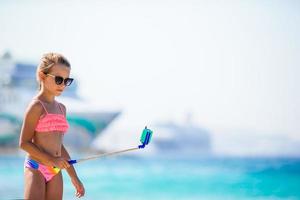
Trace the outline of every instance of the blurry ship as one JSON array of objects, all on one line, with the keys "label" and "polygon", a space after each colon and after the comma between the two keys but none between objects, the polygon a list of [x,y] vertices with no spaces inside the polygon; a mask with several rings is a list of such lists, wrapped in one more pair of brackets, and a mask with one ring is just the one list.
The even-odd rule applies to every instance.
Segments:
[{"label": "blurry ship", "polygon": [[179,124],[177,123],[170,122],[168,123],[160,123],[155,125],[151,127],[154,132],[151,144],[151,154],[158,155],[166,157],[182,157],[186,158],[193,157],[193,158],[198,157],[207,157],[212,156],[211,135],[209,131],[205,129],[199,127],[194,124],[190,123]]},{"label": "blurry ship", "polygon": [[[195,122],[193,122],[191,113],[187,113],[181,122],[169,121],[170,122],[161,121],[154,123],[144,124],[153,131],[152,139],[142,152],[138,151],[127,154],[128,156],[139,157],[164,158],[205,158],[214,156],[213,147],[213,140],[211,131],[200,126]],[[109,129],[104,131],[93,143],[93,148],[98,151],[109,152],[121,149],[125,147],[132,147],[140,145],[140,141],[141,133],[144,127],[138,127],[129,125],[126,113],[112,123]]]},{"label": "blurry ship", "polygon": [[[37,92],[37,84],[35,76],[37,66],[31,63],[15,62],[10,53],[6,52],[0,58],[0,146],[14,146],[18,144],[18,141],[23,118],[26,107],[33,97]],[[64,144],[70,147],[79,148],[89,148],[91,143],[120,113],[119,111],[109,111],[105,112],[97,109],[97,106],[85,101],[77,95],[77,84],[75,80],[72,85],[65,90],[63,95],[57,98],[58,100],[66,105],[67,109],[67,118],[70,125],[69,134],[66,134],[64,138]]]}]

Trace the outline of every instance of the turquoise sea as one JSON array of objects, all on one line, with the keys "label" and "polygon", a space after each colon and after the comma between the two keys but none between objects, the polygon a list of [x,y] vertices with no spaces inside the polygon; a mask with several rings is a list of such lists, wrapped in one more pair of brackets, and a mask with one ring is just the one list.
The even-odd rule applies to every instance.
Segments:
[{"label": "turquoise sea", "polygon": [[[86,196],[82,199],[106,199],[110,200],[123,199],[153,199],[157,200],[174,199],[262,199],[300,199],[300,159],[253,158],[218,158],[184,159],[142,158],[122,157],[116,157],[90,161],[76,165],[77,172],[85,186],[86,190]],[[23,194],[23,156],[0,156],[0,199],[21,199]],[[64,199],[75,199],[73,187],[66,173],[64,173]]]}]

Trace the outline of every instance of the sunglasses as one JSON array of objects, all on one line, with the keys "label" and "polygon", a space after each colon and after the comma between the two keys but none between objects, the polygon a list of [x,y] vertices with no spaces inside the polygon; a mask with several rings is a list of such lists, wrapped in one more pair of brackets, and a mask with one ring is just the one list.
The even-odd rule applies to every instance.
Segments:
[{"label": "sunglasses", "polygon": [[63,82],[65,86],[70,86],[74,79],[72,78],[65,78],[64,80],[64,78],[60,76],[56,76],[48,73],[44,73],[45,75],[50,76],[54,78],[55,82],[57,85],[61,85]]}]

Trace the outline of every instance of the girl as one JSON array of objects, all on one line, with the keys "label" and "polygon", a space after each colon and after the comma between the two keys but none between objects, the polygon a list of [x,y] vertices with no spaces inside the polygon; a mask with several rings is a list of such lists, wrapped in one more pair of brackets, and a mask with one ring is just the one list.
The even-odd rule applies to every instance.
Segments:
[{"label": "girl", "polygon": [[67,59],[61,55],[56,53],[48,53],[43,56],[39,65],[36,74],[40,87],[38,94],[33,98],[26,111],[21,131],[19,143],[20,148],[27,152],[28,154],[25,160],[24,167],[25,189],[24,193],[25,199],[44,199],[51,200],[62,199],[63,195],[63,182],[61,169],[66,169],[76,190],[76,197],[82,197],[85,192],[84,186],[79,179],[73,166],[68,164],[70,157],[62,142],[64,136],[69,126],[66,117],[66,109],[64,105],[55,100],[55,96],[59,96],[64,90],[66,86],[68,86],[72,83],[73,79],[69,77],[71,67]]}]

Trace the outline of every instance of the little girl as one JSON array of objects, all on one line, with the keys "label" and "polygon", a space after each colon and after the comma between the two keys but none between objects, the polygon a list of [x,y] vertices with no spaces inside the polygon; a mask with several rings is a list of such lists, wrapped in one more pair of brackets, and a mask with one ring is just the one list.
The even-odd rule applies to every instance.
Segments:
[{"label": "little girl", "polygon": [[66,169],[76,190],[76,196],[80,197],[84,196],[85,190],[83,185],[79,179],[73,166],[67,162],[70,157],[62,142],[64,135],[68,129],[69,125],[66,119],[66,108],[63,104],[56,101],[55,97],[60,95],[64,91],[65,87],[70,85],[74,79],[69,78],[71,66],[67,59],[61,55],[56,53],[46,53],[42,58],[37,70],[36,76],[40,87],[38,94],[33,98],[26,111],[22,127],[19,143],[20,148],[27,152],[28,154],[25,160],[24,167],[25,188],[24,195],[24,199],[35,199],[40,200],[44,199],[51,200],[62,199],[63,195],[63,182],[61,169]]}]

